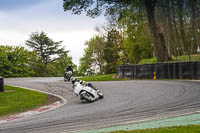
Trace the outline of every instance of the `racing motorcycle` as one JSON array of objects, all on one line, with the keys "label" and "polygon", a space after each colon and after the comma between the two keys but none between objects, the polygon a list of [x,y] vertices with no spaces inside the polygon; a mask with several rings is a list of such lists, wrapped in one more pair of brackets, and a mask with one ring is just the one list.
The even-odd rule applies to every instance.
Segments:
[{"label": "racing motorcycle", "polygon": [[72,76],[72,71],[67,71],[66,73],[65,71],[64,78],[65,83],[66,81],[70,81],[70,80]]},{"label": "racing motorcycle", "polygon": [[77,78],[72,78],[73,89],[74,93],[78,96],[80,96],[80,100],[86,100],[86,101],[91,103],[92,102],[93,102],[98,99],[103,99],[104,96],[102,92],[95,87],[90,83],[83,83],[83,81],[79,80],[75,79]]}]

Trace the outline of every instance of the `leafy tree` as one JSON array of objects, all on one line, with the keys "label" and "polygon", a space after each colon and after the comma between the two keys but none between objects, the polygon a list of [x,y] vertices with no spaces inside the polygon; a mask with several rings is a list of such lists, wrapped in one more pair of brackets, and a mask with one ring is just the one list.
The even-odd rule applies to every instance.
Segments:
[{"label": "leafy tree", "polygon": [[122,59],[120,54],[122,53],[122,48],[121,50],[122,44],[122,37],[120,33],[116,28],[115,26],[108,25],[104,27],[103,26],[104,34],[102,35],[98,35],[92,38],[84,44],[88,47],[85,49],[85,53],[84,55],[81,59],[80,62],[80,66],[79,70],[83,73],[101,73],[99,74],[106,73],[114,73],[117,65],[118,65],[121,63],[120,59]]},{"label": "leafy tree", "polygon": [[88,47],[85,49],[84,48],[84,52],[85,52],[83,56],[80,60],[80,62],[79,71],[80,75],[92,75],[94,70],[94,67],[92,66],[94,59],[93,61],[92,56],[93,52],[92,54],[92,49]]},{"label": "leafy tree", "polygon": [[[63,76],[64,72],[65,74],[65,69],[68,65],[72,65],[72,67],[75,71],[76,73],[76,66],[77,65],[73,64],[72,59],[72,57],[68,55],[68,52],[63,52],[65,53],[62,53],[56,61],[51,64],[51,67],[54,67],[54,69],[50,69],[49,68],[50,72],[55,72],[51,75],[58,76]],[[55,71],[52,71],[53,70]]]},{"label": "leafy tree", "polygon": [[90,39],[90,40],[86,42],[86,46],[90,49],[91,49],[90,52],[92,52],[92,55],[91,60],[94,62],[92,63],[95,68],[97,68],[99,73],[103,73],[104,66],[105,62],[104,57],[105,41],[103,37],[99,36],[96,36]]},{"label": "leafy tree", "polygon": [[65,51],[64,49],[65,48],[61,46],[62,41],[56,42],[55,42],[47,36],[47,34],[43,32],[39,33],[37,32],[33,32],[35,33],[31,33],[30,38],[26,41],[26,45],[32,48],[33,50],[33,55],[31,59],[32,61],[32,68],[34,69],[35,73],[34,77],[35,76],[41,76],[39,77],[48,76],[63,76],[65,69],[69,64],[74,66],[75,69],[76,67],[72,62],[72,56],[71,58],[68,54],[69,51]]},{"label": "leafy tree", "polygon": [[30,64],[31,62],[30,58],[31,56],[31,52],[27,50],[24,49],[24,47],[2,46],[0,46],[0,75],[1,75],[5,77],[24,77],[33,76],[34,74],[34,72]]},{"label": "leafy tree", "polygon": [[126,58],[126,63],[132,63],[136,64],[142,59],[152,58],[153,54],[153,37],[152,39],[150,28],[149,30],[147,19],[145,15],[144,7],[141,7],[137,10],[141,10],[136,13],[133,13],[132,10],[134,10],[133,7],[132,8],[128,10],[124,10],[121,14],[118,19],[118,24],[121,25],[123,33],[123,43],[122,48],[126,50],[124,53],[124,54]]},{"label": "leafy tree", "polygon": [[34,71],[35,72],[33,76],[36,77],[43,77],[47,76],[47,72],[48,74],[47,70],[47,66],[43,63],[42,58],[37,55],[35,51],[32,51],[30,57],[31,62],[30,60],[30,62],[31,66],[30,66]]},{"label": "leafy tree", "polygon": [[122,43],[121,36],[117,30],[115,29],[110,29],[112,30],[108,31],[106,39],[107,39],[106,44],[104,51],[104,56],[105,56],[104,58],[106,62],[106,66],[105,73],[113,73],[116,71],[116,67],[118,64],[119,66],[118,61],[120,57],[119,52],[120,54],[121,48],[120,50]]},{"label": "leafy tree", "polygon": [[55,76],[53,77],[63,76],[63,75],[65,71],[65,69],[69,64],[73,66],[73,68],[75,68],[77,67],[73,64],[72,59],[73,58],[68,55],[68,52],[65,52],[59,55],[59,57],[54,61],[50,63],[46,66],[42,61],[42,58],[38,56],[37,56],[36,52],[32,51],[34,52],[31,52],[30,59],[30,66],[34,71],[35,72],[33,76],[38,77],[50,77]]},{"label": "leafy tree", "polygon": [[155,13],[155,9],[157,2],[157,0],[136,0],[132,1],[128,0],[118,0],[120,1],[112,0],[100,0],[102,1],[96,0],[92,0],[88,1],[82,0],[76,1],[78,0],[64,0],[64,9],[65,11],[70,10],[75,14],[79,14],[83,11],[86,11],[88,16],[94,17],[98,16],[102,13],[104,12],[107,15],[111,15],[115,14],[117,16],[123,11],[129,9],[135,9],[131,11],[134,13],[139,11],[140,7],[145,7],[146,9],[147,15],[147,19],[149,23],[149,26],[151,30],[153,36],[155,49],[155,53],[157,57],[160,62],[166,61],[168,60],[168,56],[165,39],[163,33],[164,32],[161,32],[160,28],[156,21]]},{"label": "leafy tree", "polygon": [[[153,54],[153,43],[152,38],[150,34],[150,32],[147,26],[147,24],[143,23],[139,23],[134,26],[130,26],[126,31],[127,37],[124,39],[123,44],[126,49],[129,61],[129,63],[138,64],[140,60],[145,59],[152,58]],[[129,28],[133,28],[136,29],[132,32],[129,32]]]},{"label": "leafy tree", "polygon": [[43,32],[39,33],[37,32],[33,32],[35,33],[31,33],[29,40],[26,41],[26,45],[35,50],[37,55],[41,57],[42,61],[42,63],[44,63],[47,67],[47,64],[52,62],[56,60],[57,59],[56,55],[62,54],[64,52],[64,48],[62,47],[61,46],[62,41],[56,42],[55,42],[47,36],[47,34]]}]

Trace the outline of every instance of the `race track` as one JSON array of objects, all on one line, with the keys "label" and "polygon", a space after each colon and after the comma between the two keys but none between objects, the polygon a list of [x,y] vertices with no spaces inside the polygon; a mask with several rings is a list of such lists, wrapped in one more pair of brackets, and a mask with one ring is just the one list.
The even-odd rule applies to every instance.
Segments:
[{"label": "race track", "polygon": [[94,82],[93,84],[99,88],[104,93],[105,97],[103,100],[99,100],[93,103],[88,103],[80,101],[79,97],[73,94],[71,83],[61,82],[62,78],[20,78],[14,79],[5,79],[6,84],[26,87],[53,93],[61,96],[67,100],[67,104],[58,109],[37,115],[4,123],[0,125],[0,133],[61,133],[105,127],[109,126],[129,123],[143,120],[147,120],[164,117],[169,117],[197,111],[200,111],[200,82],[180,81],[163,81],[143,80],[111,82]]}]

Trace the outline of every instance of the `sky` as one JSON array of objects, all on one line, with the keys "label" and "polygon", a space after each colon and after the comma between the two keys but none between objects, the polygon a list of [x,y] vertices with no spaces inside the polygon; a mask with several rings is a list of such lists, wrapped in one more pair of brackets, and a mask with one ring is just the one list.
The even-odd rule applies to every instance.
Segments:
[{"label": "sky", "polygon": [[62,46],[65,46],[65,49],[70,51],[70,56],[72,56],[73,61],[77,66],[79,63],[79,59],[83,56],[84,52],[85,44],[84,46],[85,41],[89,40],[91,37],[95,35],[95,27],[105,24],[105,18],[102,16],[94,19],[87,17],[84,13],[81,15],[74,15],[70,13],[72,11],[64,12],[63,7],[63,0],[0,0],[0,45],[25,46],[25,41],[29,39],[29,35],[33,32],[39,32],[43,31],[48,34],[46,35],[55,41],[63,41]]}]

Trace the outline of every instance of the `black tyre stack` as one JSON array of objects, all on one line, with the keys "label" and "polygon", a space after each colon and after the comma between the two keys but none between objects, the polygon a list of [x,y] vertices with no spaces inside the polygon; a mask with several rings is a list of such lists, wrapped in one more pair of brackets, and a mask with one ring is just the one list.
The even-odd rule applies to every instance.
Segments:
[{"label": "black tyre stack", "polygon": [[0,76],[0,92],[4,92],[4,82],[3,77]]}]

